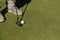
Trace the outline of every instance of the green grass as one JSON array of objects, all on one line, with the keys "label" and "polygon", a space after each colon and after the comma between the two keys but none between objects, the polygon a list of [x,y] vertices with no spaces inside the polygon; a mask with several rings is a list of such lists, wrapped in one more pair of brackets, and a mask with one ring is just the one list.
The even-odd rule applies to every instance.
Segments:
[{"label": "green grass", "polygon": [[[24,21],[25,19],[26,25],[25,23],[23,27],[20,27],[15,24],[16,20],[16,15],[11,14],[13,13],[8,13],[5,15],[7,19],[6,22],[2,23],[0,23],[0,40],[60,40],[60,0],[32,0],[27,9],[26,13],[24,17]],[[1,4],[0,4],[2,7],[2,9],[5,8],[4,1],[5,0],[0,0]],[[4,5],[2,5],[2,4],[3,4]]]}]

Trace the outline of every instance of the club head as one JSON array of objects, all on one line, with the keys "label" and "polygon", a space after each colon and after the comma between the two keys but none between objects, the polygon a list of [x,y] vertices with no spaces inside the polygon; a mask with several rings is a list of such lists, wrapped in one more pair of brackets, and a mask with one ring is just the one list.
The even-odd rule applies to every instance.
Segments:
[{"label": "club head", "polygon": [[18,26],[22,26],[24,25],[19,22],[21,21],[17,21],[16,23]]}]

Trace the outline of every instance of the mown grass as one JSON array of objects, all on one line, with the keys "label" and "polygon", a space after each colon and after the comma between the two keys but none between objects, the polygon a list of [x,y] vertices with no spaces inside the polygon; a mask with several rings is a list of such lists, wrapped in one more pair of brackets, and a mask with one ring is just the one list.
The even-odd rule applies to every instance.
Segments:
[{"label": "mown grass", "polygon": [[[8,13],[5,15],[7,19],[6,22],[2,23],[0,23],[0,40],[60,40],[60,0],[32,0],[27,9],[26,14],[25,14],[23,19],[25,20],[26,24],[25,23],[23,27],[20,27],[15,24],[16,20],[16,15],[11,14],[13,13]],[[4,1],[5,0],[0,0],[1,1],[2,1],[1,3],[2,8],[2,9],[6,6],[4,5],[3,6],[2,3],[3,2],[3,5],[4,3]],[[22,10],[23,10],[23,9],[22,8]]]}]

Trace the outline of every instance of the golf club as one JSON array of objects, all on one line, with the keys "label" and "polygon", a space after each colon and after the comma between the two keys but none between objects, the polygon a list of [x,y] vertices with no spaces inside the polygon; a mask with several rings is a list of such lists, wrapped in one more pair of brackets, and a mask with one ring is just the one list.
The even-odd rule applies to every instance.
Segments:
[{"label": "golf club", "polygon": [[25,24],[24,20],[23,19],[25,12],[27,8],[28,4],[26,4],[26,6],[21,16],[21,19],[19,19],[18,12],[17,11],[17,7],[16,10],[17,16],[17,20],[16,24],[19,26],[23,26],[23,24]]}]

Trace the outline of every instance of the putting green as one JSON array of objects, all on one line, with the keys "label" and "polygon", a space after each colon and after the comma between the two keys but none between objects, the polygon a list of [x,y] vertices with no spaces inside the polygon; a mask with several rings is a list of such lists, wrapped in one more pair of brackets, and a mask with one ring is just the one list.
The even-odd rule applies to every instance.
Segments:
[{"label": "putting green", "polygon": [[[24,16],[23,20],[25,20],[26,24],[25,23],[23,27],[20,27],[15,24],[16,20],[16,15],[15,15],[11,13],[6,13],[6,15],[5,15],[7,20],[5,21],[7,22],[1,23],[0,24],[0,40],[60,40],[60,0],[32,0],[28,6],[28,7]],[[0,4],[2,7],[3,10],[5,7],[4,0],[0,0],[1,4]],[[23,11],[25,7],[22,7],[22,9]],[[2,6],[2,4],[3,4],[3,5]],[[21,17],[21,16],[20,15],[20,17]]]}]

